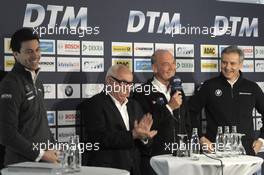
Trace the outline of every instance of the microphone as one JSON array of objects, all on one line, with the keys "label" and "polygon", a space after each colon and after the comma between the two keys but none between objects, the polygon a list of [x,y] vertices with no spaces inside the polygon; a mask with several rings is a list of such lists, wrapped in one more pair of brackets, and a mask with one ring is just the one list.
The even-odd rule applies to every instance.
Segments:
[{"label": "microphone", "polygon": [[177,91],[182,91],[182,83],[181,79],[177,76],[176,75],[172,77],[171,76],[170,82],[171,92],[171,96]]},{"label": "microphone", "polygon": [[[178,76],[174,75],[175,76],[171,77],[170,81],[171,93],[170,93],[172,97],[176,91],[182,91],[183,87],[182,89],[182,82],[180,78]],[[179,129],[178,133],[181,133],[182,132],[181,125],[181,107],[179,107],[177,111],[178,111],[178,119],[176,119],[173,115],[172,117],[174,118],[175,122],[178,121],[179,121],[180,125],[179,123]],[[174,128],[174,141],[175,139],[175,134],[176,136],[175,129],[175,125]]]}]

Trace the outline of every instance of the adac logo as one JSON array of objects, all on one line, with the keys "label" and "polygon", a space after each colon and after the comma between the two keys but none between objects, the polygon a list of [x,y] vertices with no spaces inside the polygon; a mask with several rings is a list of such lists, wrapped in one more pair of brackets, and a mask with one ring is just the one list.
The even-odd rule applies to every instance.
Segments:
[{"label": "adac logo", "polygon": [[218,57],[218,46],[216,45],[201,45],[201,57]]},{"label": "adac logo", "polygon": [[116,61],[116,64],[122,64],[129,67],[130,63],[129,61]]},{"label": "adac logo", "polygon": [[220,89],[216,89],[215,91],[215,95],[218,97],[222,96],[222,90]]},{"label": "adac logo", "polygon": [[203,51],[204,54],[209,55],[215,55],[216,53],[216,52],[215,48],[211,47],[205,47]]},{"label": "adac logo", "polygon": [[65,87],[65,95],[69,97],[70,96],[73,94],[73,90],[72,86],[68,85]]}]

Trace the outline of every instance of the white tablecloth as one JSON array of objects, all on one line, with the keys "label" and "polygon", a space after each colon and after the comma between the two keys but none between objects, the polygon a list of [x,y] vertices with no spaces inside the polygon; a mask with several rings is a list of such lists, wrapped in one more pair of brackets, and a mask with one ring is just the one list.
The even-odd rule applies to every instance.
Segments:
[{"label": "white tablecloth", "polygon": [[[71,175],[130,175],[130,173],[128,171],[119,169],[112,168],[96,167],[91,167],[83,166],[80,172],[75,172]],[[1,171],[2,175],[58,175],[60,174],[56,171],[55,170],[50,173],[38,172],[39,173],[34,172],[30,172],[30,168],[27,168],[23,173],[23,170],[19,171],[20,172],[9,171],[8,168],[6,168]],[[59,174],[56,174],[57,173]]]},{"label": "white tablecloth", "polygon": [[[209,158],[204,155],[199,155],[199,160],[192,160],[187,157],[180,158],[182,157],[174,157],[171,155],[161,155],[152,157],[150,163],[152,167],[158,175],[215,175],[221,175],[222,170],[220,161],[214,160]],[[259,157],[251,156],[238,156],[240,157],[225,158],[221,158],[224,166],[223,167],[224,175],[251,175],[256,172],[260,170],[263,159]]]}]

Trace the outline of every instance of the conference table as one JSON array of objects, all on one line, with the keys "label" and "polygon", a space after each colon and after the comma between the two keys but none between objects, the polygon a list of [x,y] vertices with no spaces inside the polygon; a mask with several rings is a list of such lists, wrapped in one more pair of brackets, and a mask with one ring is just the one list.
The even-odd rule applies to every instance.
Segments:
[{"label": "conference table", "polygon": [[[18,169],[10,168],[6,168],[1,171],[2,175],[63,175],[65,174],[60,172],[62,171],[59,171],[58,167],[50,168],[51,167],[54,166],[46,163],[35,163],[34,167],[35,166],[39,166],[38,168],[42,167],[41,170],[36,170],[36,167],[33,168],[28,166],[21,168],[21,167]],[[78,175],[130,175],[129,171],[114,168],[98,167],[82,166],[80,172],[69,173],[69,174]],[[45,167],[48,167],[51,169],[43,171],[44,166]],[[28,164],[30,163],[26,162],[24,163]]]},{"label": "conference table", "polygon": [[[252,175],[252,174],[260,171],[263,160],[262,158],[254,156],[249,156],[245,155],[241,156],[233,157],[220,158],[222,162],[222,167],[220,161],[213,159],[201,154],[202,155],[197,155],[195,159],[188,157],[175,157],[171,155],[163,155],[155,156],[151,158],[150,163],[152,167],[158,175],[176,175],[174,174],[181,175],[221,175],[222,173],[225,175]],[[214,158],[216,156],[210,155]]]}]

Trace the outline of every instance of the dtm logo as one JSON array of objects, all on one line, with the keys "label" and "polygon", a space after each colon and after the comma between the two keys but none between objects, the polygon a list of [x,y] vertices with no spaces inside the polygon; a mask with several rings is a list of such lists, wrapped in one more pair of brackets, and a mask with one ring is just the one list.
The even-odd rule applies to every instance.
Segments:
[{"label": "dtm logo", "polygon": [[[158,26],[156,26],[156,33],[161,33],[165,32],[165,34],[170,34],[174,28],[178,28],[180,25],[180,13],[175,13],[173,14],[171,20],[170,18],[170,14],[166,12],[160,13],[162,12],[148,11],[147,11],[146,15],[141,11],[131,10],[129,16],[129,18],[127,28],[127,32],[131,32],[136,33],[134,32],[139,32],[144,28],[146,21],[147,21],[149,21],[148,28],[148,33],[154,33],[154,30],[155,24],[158,24]],[[148,20],[146,20],[146,18],[150,18]],[[159,19],[159,23],[158,22]]]},{"label": "dtm logo", "polygon": [[[73,6],[66,6],[66,8],[63,6],[51,5],[47,5],[47,11],[50,11],[50,14],[46,15],[45,10],[43,6],[38,4],[27,4],[25,14],[23,25],[25,27],[35,27],[39,26],[43,23],[45,19],[45,15],[50,17],[49,21],[48,26],[53,27],[60,23],[57,21],[59,15],[63,14],[63,16],[59,27],[67,27],[68,22],[69,22],[69,26],[70,28],[74,28],[78,27],[79,22],[80,26],[84,28],[87,28],[87,8],[85,7],[81,7],[78,12],[76,16],[75,15],[75,10]],[[63,9],[65,9],[64,14],[63,13]]]},{"label": "dtm logo", "polygon": [[[252,18],[251,23],[250,25],[250,19],[249,17],[245,17],[241,18],[241,17],[230,16],[229,18],[224,16],[216,16],[215,19],[214,27],[215,29],[214,34],[215,36],[219,36],[226,35],[235,36],[238,34],[239,37],[244,37],[242,36],[251,37],[253,34],[253,37],[258,37],[258,18]],[[240,26],[240,31],[238,27],[238,26]]]}]

